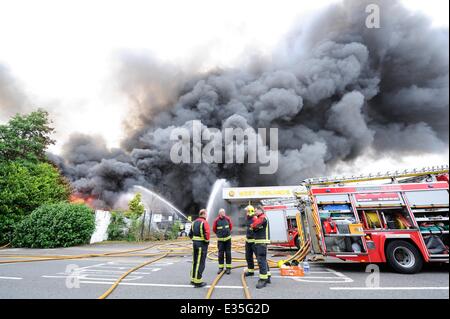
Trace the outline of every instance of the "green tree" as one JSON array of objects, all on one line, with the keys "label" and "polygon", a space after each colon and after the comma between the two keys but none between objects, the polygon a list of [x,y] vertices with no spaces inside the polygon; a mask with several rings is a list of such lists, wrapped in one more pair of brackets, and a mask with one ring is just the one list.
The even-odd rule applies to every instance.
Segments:
[{"label": "green tree", "polygon": [[62,177],[57,169],[48,163],[14,162],[0,162],[0,243],[7,243],[11,238],[13,225],[37,208],[43,204],[50,204],[68,200],[71,190],[67,181]]},{"label": "green tree", "polygon": [[56,142],[49,137],[55,131],[50,125],[47,112],[43,110],[39,110],[26,115],[17,115],[11,118],[9,122],[5,125],[0,125],[0,162],[5,161],[25,160],[34,162],[43,161],[47,161],[45,151],[48,146]]},{"label": "green tree", "polygon": [[145,210],[144,206],[141,201],[142,197],[140,193],[137,193],[130,201],[128,205],[128,210],[127,214],[130,218],[135,219],[139,218],[144,212]]}]

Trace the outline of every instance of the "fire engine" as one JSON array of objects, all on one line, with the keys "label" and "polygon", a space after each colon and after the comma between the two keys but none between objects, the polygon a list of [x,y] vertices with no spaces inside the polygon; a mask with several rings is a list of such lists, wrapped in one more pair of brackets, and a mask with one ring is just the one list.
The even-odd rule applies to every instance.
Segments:
[{"label": "fire engine", "polygon": [[233,204],[243,205],[249,201],[262,207],[269,219],[272,245],[299,248],[310,238],[312,253],[317,255],[328,256],[350,261],[366,263],[387,263],[397,272],[410,274],[419,272],[425,262],[449,262],[449,194],[448,167],[438,167],[418,170],[359,176],[307,179],[299,186],[294,187],[262,188],[229,188],[223,190],[224,199]]}]

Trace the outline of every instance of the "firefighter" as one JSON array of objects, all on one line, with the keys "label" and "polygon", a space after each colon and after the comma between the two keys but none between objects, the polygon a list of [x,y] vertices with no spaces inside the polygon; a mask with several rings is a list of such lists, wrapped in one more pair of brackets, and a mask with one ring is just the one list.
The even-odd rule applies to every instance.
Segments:
[{"label": "firefighter", "polygon": [[207,217],[207,213],[206,209],[201,209],[199,212],[199,217],[192,224],[191,229],[189,233],[189,237],[193,240],[193,260],[191,272],[191,283],[197,288],[203,287],[207,284],[202,281],[202,275],[205,268],[205,265],[210,236],[210,230],[209,225],[206,219]]},{"label": "firefighter", "polygon": [[[217,235],[218,243],[218,258],[219,266],[218,275],[226,268],[226,274],[231,274],[232,260],[231,249],[232,243],[231,239],[232,223],[231,219],[227,216],[225,211],[223,208],[218,211],[218,217],[214,220],[213,227],[213,232]],[[226,259],[226,265],[223,264]]]},{"label": "firefighter", "polygon": [[246,237],[245,250],[245,254],[247,265],[247,271],[245,272],[245,276],[254,276],[254,240],[255,242],[253,231],[251,227],[255,219],[255,209],[252,205],[248,205],[245,209],[246,213]]},{"label": "firefighter", "polygon": [[264,213],[261,209],[256,209],[256,217],[250,227],[252,229],[254,237],[254,249],[257,259],[259,270],[259,279],[256,288],[259,289],[266,287],[267,283],[271,283],[271,275],[269,267],[267,260],[267,246],[270,242],[269,229],[269,223],[268,219]]}]

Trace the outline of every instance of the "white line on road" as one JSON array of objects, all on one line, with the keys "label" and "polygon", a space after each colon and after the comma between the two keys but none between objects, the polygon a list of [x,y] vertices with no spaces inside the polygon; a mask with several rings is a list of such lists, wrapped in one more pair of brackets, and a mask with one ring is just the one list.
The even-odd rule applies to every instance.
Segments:
[{"label": "white line on road", "polygon": [[[162,284],[142,283],[126,283],[122,282],[118,284],[120,285],[133,286],[145,286],[160,287],[164,287],[185,288],[193,288],[193,286],[191,285],[187,285],[167,284]],[[111,285],[115,283],[113,282],[106,282],[86,281],[80,281],[80,283],[93,284],[106,284]],[[223,289],[243,289],[243,287],[241,286],[217,286],[214,288]],[[204,288],[209,288],[210,286],[208,285]]]},{"label": "white line on road", "polygon": [[[73,278],[89,280],[115,280],[119,277],[118,276],[112,275],[105,275],[95,274],[99,277],[90,277],[91,275],[90,274],[86,274],[86,275],[81,274],[79,275],[73,275],[69,276],[65,275],[61,276],[55,275],[57,276],[49,275],[44,275],[40,277],[45,278],[64,278],[62,279]],[[128,276],[123,280],[129,280],[127,281],[142,279],[142,276],[130,276],[132,275]],[[101,275],[102,276],[104,277],[102,279]]]},{"label": "white line on road", "polygon": [[21,280],[24,278],[16,277],[6,277],[0,276],[0,279],[11,280]]},{"label": "white line on road", "polygon": [[329,287],[329,289],[334,290],[449,290],[449,287]]},{"label": "white line on road", "polygon": [[[335,277],[327,277],[311,276],[307,275],[303,276],[283,276],[274,275],[270,276],[273,278],[290,279],[298,278],[315,279],[338,279]],[[338,282],[342,282],[342,279],[341,281]]]}]

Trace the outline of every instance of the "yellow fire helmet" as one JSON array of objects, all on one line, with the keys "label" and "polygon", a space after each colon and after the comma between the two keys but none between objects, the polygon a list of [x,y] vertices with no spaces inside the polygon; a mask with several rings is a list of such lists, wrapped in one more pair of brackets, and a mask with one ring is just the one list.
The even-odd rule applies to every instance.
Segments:
[{"label": "yellow fire helmet", "polygon": [[255,209],[252,205],[248,205],[245,209],[247,213],[247,214],[251,216],[255,214]]}]

